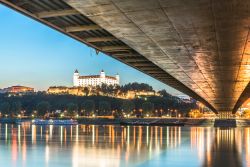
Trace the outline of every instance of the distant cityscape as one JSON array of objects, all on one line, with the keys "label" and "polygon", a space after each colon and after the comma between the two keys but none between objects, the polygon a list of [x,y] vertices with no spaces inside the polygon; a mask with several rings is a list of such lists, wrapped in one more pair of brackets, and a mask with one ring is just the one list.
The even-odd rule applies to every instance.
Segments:
[{"label": "distant cityscape", "polygon": [[[133,115],[137,115],[143,110],[148,110],[147,115],[152,115],[159,116],[156,111],[160,110],[161,114],[169,115],[169,112],[178,111],[180,115],[184,115],[195,118],[202,117],[214,117],[213,113],[201,103],[186,95],[182,95],[172,96],[164,90],[157,91],[153,89],[153,87],[145,83],[137,83],[137,82],[120,85],[120,77],[117,73],[115,76],[108,76],[102,69],[98,75],[88,75],[84,76],[80,75],[79,70],[74,71],[72,81],[72,86],[69,87],[65,86],[51,86],[45,91],[35,91],[34,88],[20,85],[7,87],[7,88],[0,89],[1,98],[6,102],[1,103],[0,108],[1,114],[3,113],[8,114],[12,107],[18,104],[21,106],[26,113],[34,114],[33,112],[37,110],[39,106],[46,103],[47,106],[51,106],[51,110],[50,114],[56,111],[62,111],[69,110],[70,106],[74,105],[76,110],[83,108],[89,105],[84,103],[90,103],[92,106],[91,112],[94,108],[101,108],[96,112],[92,112],[97,115],[108,116],[114,111],[121,112],[126,110],[131,111],[133,107],[133,112],[126,112]],[[238,113],[239,116],[246,115],[248,108],[248,104],[241,107]],[[12,97],[18,96],[19,100],[11,98],[8,100],[8,97]],[[63,99],[55,101],[53,99],[61,97]],[[33,99],[34,101],[25,102],[27,99]],[[74,97],[78,99],[75,102]],[[102,111],[103,106],[106,109]],[[20,96],[25,96],[21,99]],[[81,103],[82,99],[85,102]],[[30,95],[32,96],[26,96],[23,95]],[[11,100],[11,103],[7,102]],[[90,113],[85,113],[85,115]]]},{"label": "distant cityscape", "polygon": [[[133,89],[131,83],[123,86],[120,85],[120,77],[118,73],[114,76],[110,76],[106,75],[105,71],[102,69],[99,75],[91,75],[81,76],[77,68],[73,74],[73,87],[61,86],[50,86],[46,92],[48,94],[64,95],[87,96],[105,96],[118,98],[125,99],[131,99],[150,96],[160,96],[160,93],[156,91],[150,86],[146,84],[145,88],[140,88],[135,83]],[[6,88],[0,89],[0,93],[8,93],[17,95],[17,94],[21,95],[26,94],[35,93],[35,89],[30,87],[18,85],[17,86],[13,86]],[[191,102],[191,98],[185,94],[176,96],[185,102]],[[130,84],[131,88],[128,88]],[[146,88],[147,86],[150,88]]]},{"label": "distant cityscape", "polygon": [[[170,95],[166,90],[155,91],[152,86],[145,83],[138,83],[136,82],[120,85],[120,77],[117,73],[115,76],[108,76],[102,69],[99,75],[91,75],[81,76],[77,69],[74,71],[72,81],[72,86],[69,87],[65,86],[51,86],[45,91],[35,91],[34,88],[20,85],[4,88],[0,90],[1,95],[0,96],[1,103],[0,104],[0,116],[11,117],[32,117],[36,115],[48,117],[69,116],[88,116],[92,115],[96,116],[131,117],[166,116],[176,116],[187,115],[190,110],[197,109],[196,101],[188,96],[182,95],[179,97]],[[199,113],[193,113],[195,118]]]}]

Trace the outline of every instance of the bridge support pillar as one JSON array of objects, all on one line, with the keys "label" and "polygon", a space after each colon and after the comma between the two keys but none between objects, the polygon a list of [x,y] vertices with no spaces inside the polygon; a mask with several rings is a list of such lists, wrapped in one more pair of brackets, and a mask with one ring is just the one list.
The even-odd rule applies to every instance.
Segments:
[{"label": "bridge support pillar", "polygon": [[231,119],[235,118],[235,115],[231,112],[233,111],[219,111],[219,114],[217,115],[219,119]]}]

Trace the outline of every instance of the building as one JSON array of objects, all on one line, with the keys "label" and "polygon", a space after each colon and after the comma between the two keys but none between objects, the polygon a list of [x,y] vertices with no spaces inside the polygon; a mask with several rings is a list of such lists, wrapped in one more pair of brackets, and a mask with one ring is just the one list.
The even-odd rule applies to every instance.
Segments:
[{"label": "building", "polygon": [[153,96],[160,96],[160,94],[154,91],[139,91],[129,90],[131,91],[127,91],[124,95],[120,96],[120,98],[127,99],[142,98]]},{"label": "building", "polygon": [[23,86],[10,86],[12,87],[5,88],[0,91],[3,93],[12,93],[16,94],[21,93],[33,93],[34,92],[34,88]]},{"label": "building", "polygon": [[192,103],[192,98],[190,96],[182,94],[175,96],[177,97],[183,101],[183,102],[188,103]]},{"label": "building", "polygon": [[80,96],[84,96],[87,94],[84,91],[83,87],[73,87],[57,86],[59,87],[54,86],[53,87],[49,87],[48,91],[46,92],[49,94],[67,94]]},{"label": "building", "polygon": [[114,96],[108,94],[104,94],[101,90],[97,89],[97,87],[91,87],[93,86],[85,87],[80,87],[82,86],[74,87],[58,86],[51,86],[47,91],[48,94],[66,95],[85,96],[95,96],[99,95],[104,96],[104,95],[112,97]]},{"label": "building", "polygon": [[73,86],[77,87],[79,86],[81,87],[96,86],[104,84],[111,85],[119,85],[119,76],[117,73],[117,75],[113,77],[114,76],[107,76],[103,70],[101,71],[100,75],[96,75],[80,76],[80,75],[77,69],[74,73],[73,78]]}]

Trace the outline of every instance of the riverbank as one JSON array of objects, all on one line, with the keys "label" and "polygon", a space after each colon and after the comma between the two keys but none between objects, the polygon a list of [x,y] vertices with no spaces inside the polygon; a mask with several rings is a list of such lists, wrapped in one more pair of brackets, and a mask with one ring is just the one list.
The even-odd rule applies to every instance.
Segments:
[{"label": "riverbank", "polygon": [[[180,122],[183,123],[188,126],[211,126],[213,122],[213,120],[211,119],[199,119],[179,118],[130,118],[122,119],[104,118],[77,118],[78,124],[93,125],[120,125],[121,123],[132,124],[135,122],[143,124],[149,124],[153,122],[157,122],[160,126],[162,123],[162,125],[170,123]],[[21,119],[15,118],[0,118],[0,123],[17,124],[17,123],[26,122],[30,122],[33,120],[30,118]]]},{"label": "riverbank", "polygon": [[134,118],[118,119],[100,118],[79,118],[81,119],[77,119],[79,124],[86,124],[91,125],[89,124],[100,125],[118,125],[122,123],[133,124],[134,122],[144,124],[149,124],[153,122],[157,122],[160,126],[160,124],[164,125],[165,124],[179,122],[183,123],[188,126],[213,126],[213,120],[211,119],[198,119],[180,118]]},{"label": "riverbank", "polygon": [[[149,124],[153,122],[157,122],[157,124],[161,125],[168,124],[172,124],[178,122],[184,123],[185,126],[199,126],[210,127],[214,127],[215,119],[199,118],[201,119],[187,118],[129,118],[123,119],[103,118],[77,118],[78,124],[89,125],[120,125],[121,123],[132,124],[134,123]],[[0,118],[0,123],[15,124],[19,124],[23,122],[30,122],[33,120],[30,118],[21,118],[23,119],[15,118]],[[236,119],[236,127],[250,127],[250,119]]]}]

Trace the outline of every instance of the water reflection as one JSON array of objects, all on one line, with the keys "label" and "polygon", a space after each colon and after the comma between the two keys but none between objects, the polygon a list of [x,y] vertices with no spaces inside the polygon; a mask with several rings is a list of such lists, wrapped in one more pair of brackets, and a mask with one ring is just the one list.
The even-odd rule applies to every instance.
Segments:
[{"label": "water reflection", "polygon": [[86,166],[105,166],[109,167],[116,166],[165,166],[169,165],[180,166],[229,166],[250,166],[250,128],[220,129],[201,127],[169,127],[129,126],[125,127],[117,126],[98,126],[94,125],[60,126],[38,126],[26,124],[16,126],[4,124],[0,125],[0,166],[32,166],[36,163],[36,166],[71,166],[75,167]]},{"label": "water reflection", "polygon": [[236,133],[241,133],[241,130],[237,130],[233,128],[229,128],[231,129],[216,129],[213,138],[213,145],[211,145],[210,150],[206,150],[206,153],[211,155],[205,157],[205,160],[203,166],[214,167],[219,167],[224,166],[233,167],[237,166],[238,167],[242,166],[239,149],[237,145],[237,143],[241,143],[241,138],[237,138],[238,134]]}]

